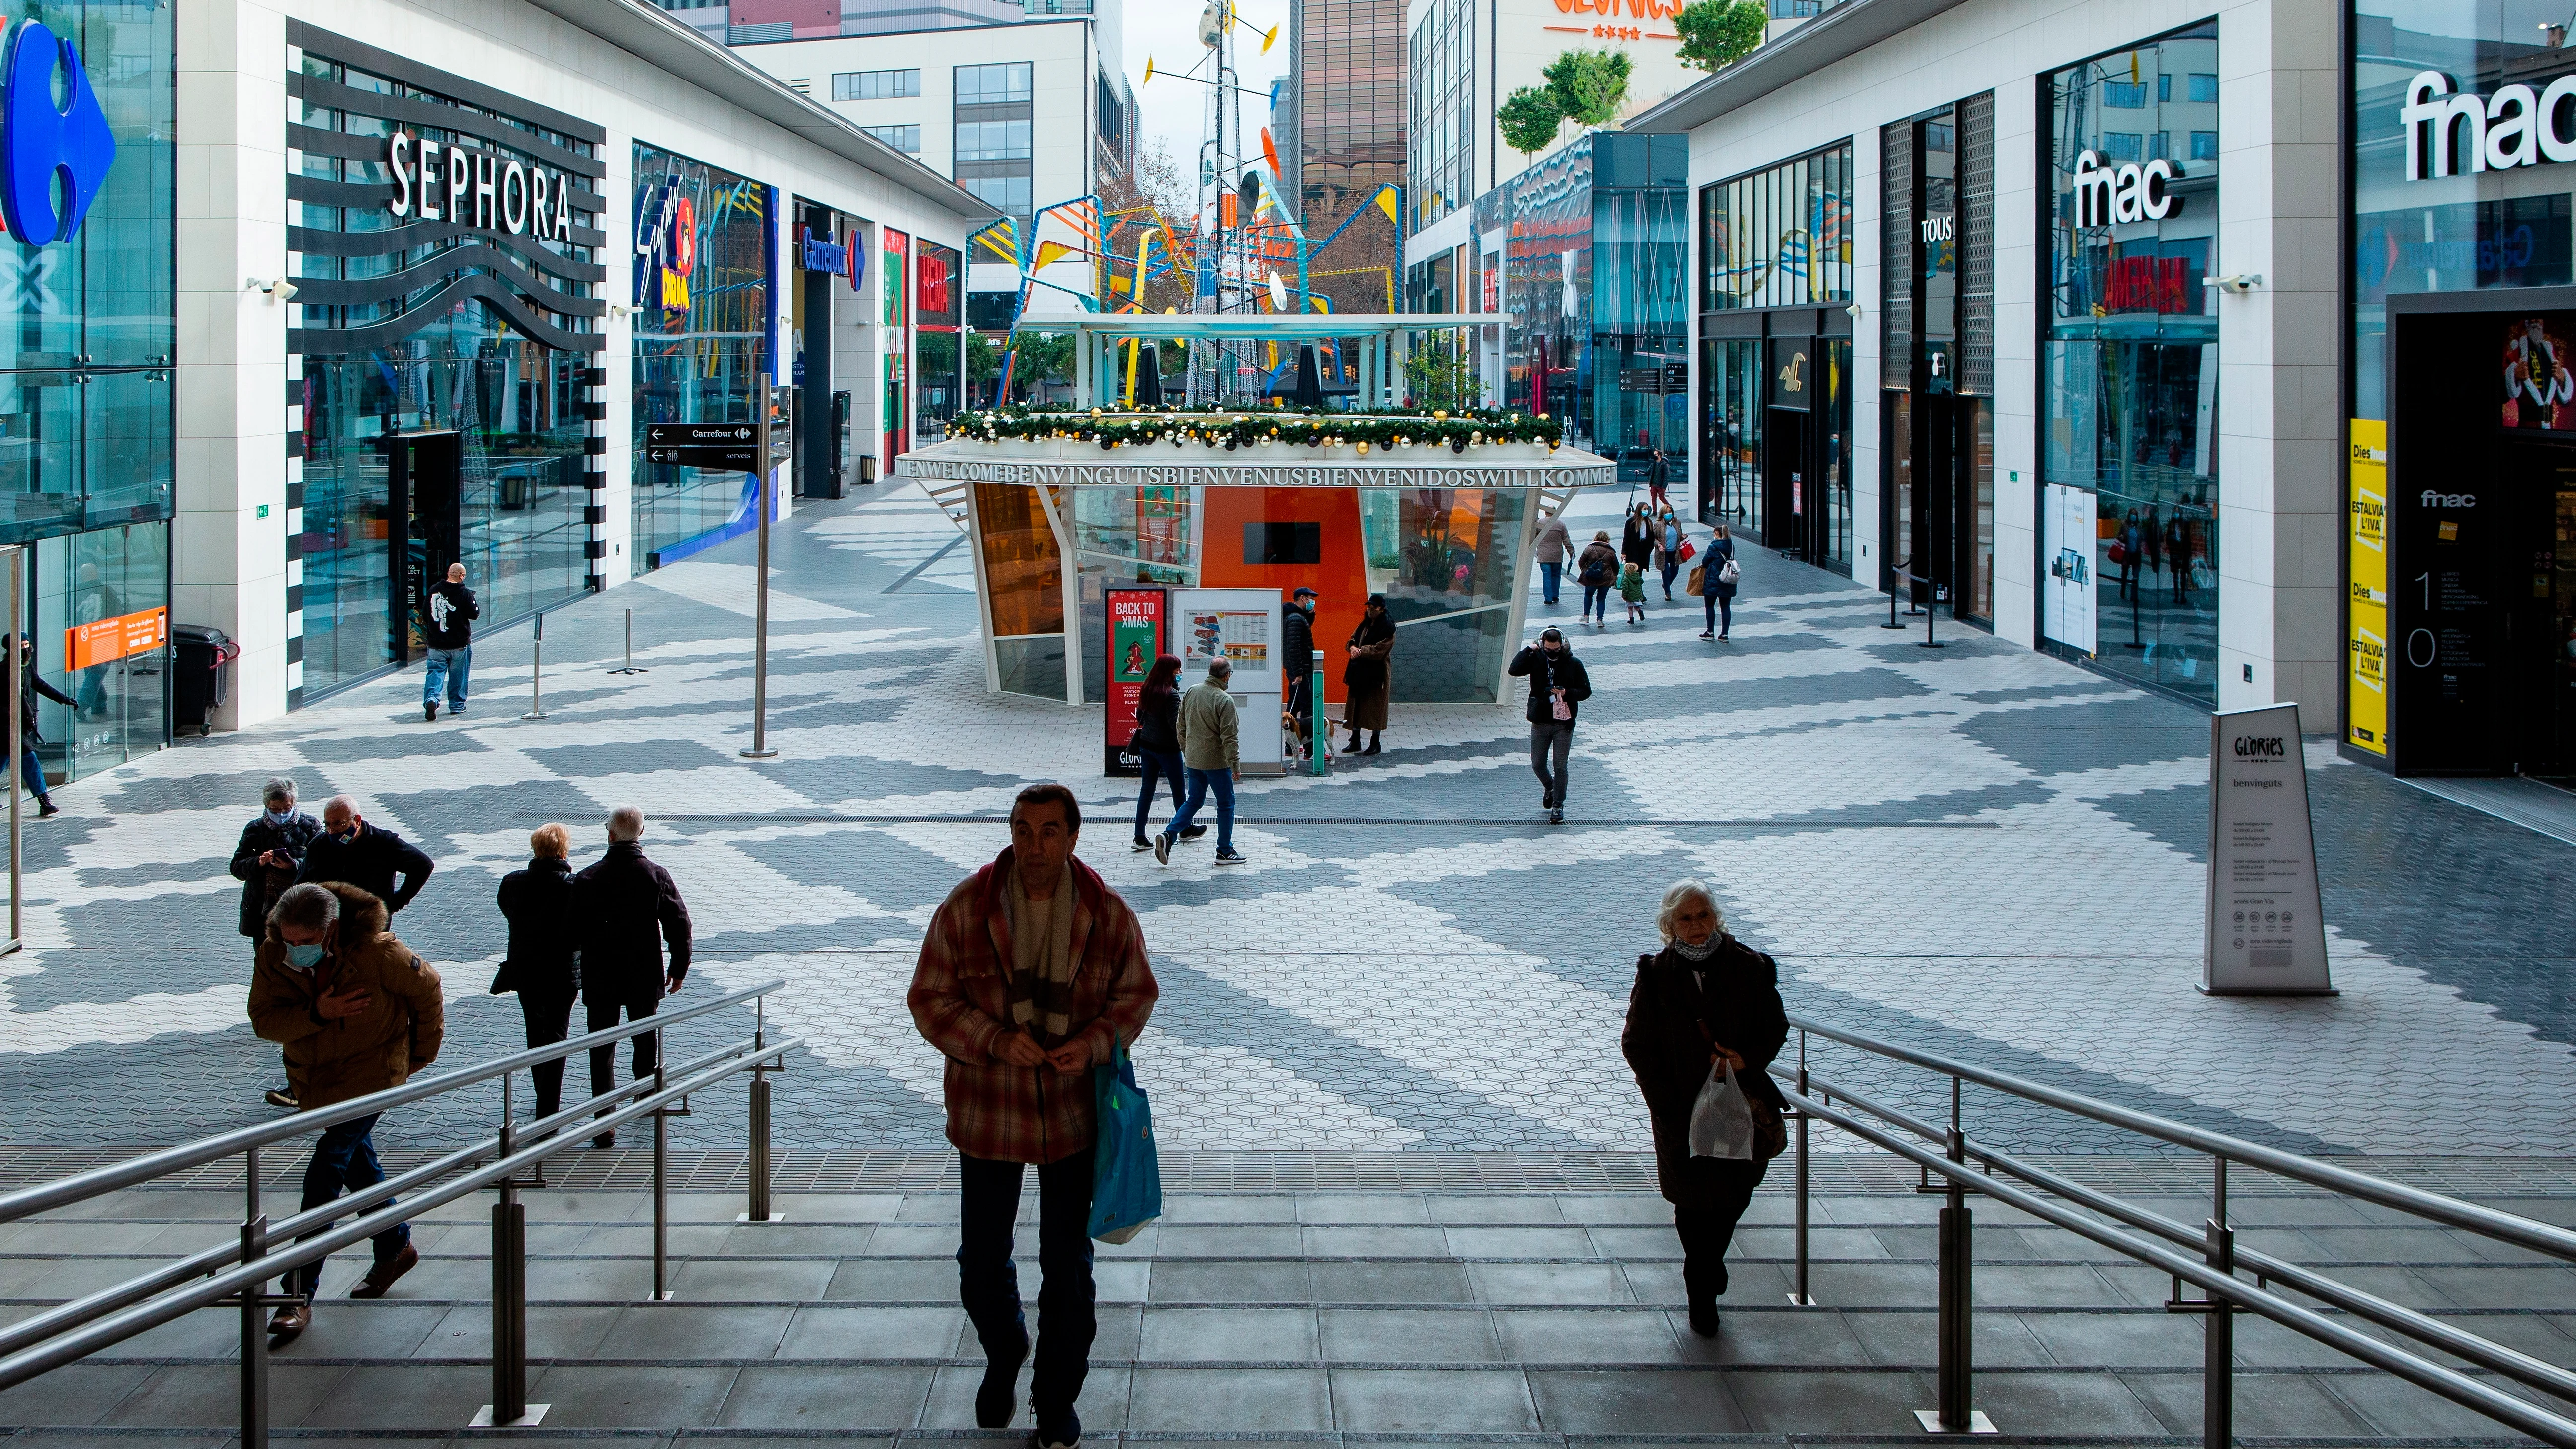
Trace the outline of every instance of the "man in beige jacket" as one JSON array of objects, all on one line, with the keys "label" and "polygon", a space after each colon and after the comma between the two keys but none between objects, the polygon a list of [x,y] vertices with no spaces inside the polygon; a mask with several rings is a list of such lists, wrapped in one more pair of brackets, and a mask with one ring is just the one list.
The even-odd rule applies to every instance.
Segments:
[{"label": "man in beige jacket", "polygon": [[1167,864],[1174,844],[1211,790],[1216,794],[1219,819],[1217,865],[1236,865],[1246,861],[1231,843],[1235,809],[1233,773],[1239,763],[1239,709],[1227,687],[1231,672],[1230,662],[1220,657],[1210,663],[1205,680],[1183,694],[1178,710],[1177,733],[1181,743],[1187,790],[1186,802],[1154,843],[1158,862]]}]

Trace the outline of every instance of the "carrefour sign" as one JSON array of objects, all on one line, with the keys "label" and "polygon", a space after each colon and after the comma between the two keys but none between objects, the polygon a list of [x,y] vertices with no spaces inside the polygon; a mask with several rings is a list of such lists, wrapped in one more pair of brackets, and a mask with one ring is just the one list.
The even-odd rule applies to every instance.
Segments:
[{"label": "carrefour sign", "polygon": [[2567,102],[2576,98],[2576,75],[2560,76],[2538,90],[2521,83],[2504,85],[2485,98],[2473,92],[2454,93],[2456,83],[2444,72],[2426,69],[2408,81],[2405,104],[2398,112],[2405,139],[2407,180],[2418,180],[2576,160],[2576,126],[2568,126]]},{"label": "carrefour sign", "polygon": [[0,213],[9,233],[27,245],[39,247],[73,237],[100,191],[117,151],[114,136],[75,47],[35,20],[22,21],[5,39],[6,76],[0,83],[0,114],[5,114],[5,132],[0,132]]}]

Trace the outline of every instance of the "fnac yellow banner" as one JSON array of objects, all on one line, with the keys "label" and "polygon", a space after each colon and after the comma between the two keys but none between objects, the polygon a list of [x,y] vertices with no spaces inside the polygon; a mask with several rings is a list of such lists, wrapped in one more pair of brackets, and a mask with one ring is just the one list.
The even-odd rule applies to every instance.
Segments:
[{"label": "fnac yellow banner", "polygon": [[2355,746],[2385,757],[2388,751],[2388,527],[2386,422],[2353,418],[2350,427],[2348,530],[2349,548],[2347,739]]}]

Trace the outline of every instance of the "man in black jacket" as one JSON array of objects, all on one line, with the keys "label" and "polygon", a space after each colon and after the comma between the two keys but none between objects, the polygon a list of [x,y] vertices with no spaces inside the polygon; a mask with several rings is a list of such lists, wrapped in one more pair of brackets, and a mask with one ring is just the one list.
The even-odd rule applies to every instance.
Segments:
[{"label": "man in black jacket", "polygon": [[[245,825],[230,866],[231,875],[245,883],[239,906],[239,932],[257,945],[265,936],[268,917],[281,894],[296,881],[312,843],[322,835],[321,823],[297,809],[297,788],[293,780],[283,777],[269,779],[263,791],[264,814]],[[293,1110],[299,1106],[291,1082],[265,1092],[268,1104]]]},{"label": "man in black jacket", "polygon": [[471,657],[471,621],[479,616],[479,605],[473,592],[466,587],[463,563],[450,564],[445,580],[432,589],[426,602],[423,631],[428,653],[423,695],[425,720],[436,720],[441,688],[444,683],[451,715],[460,716],[465,712]]},{"label": "man in black jacket", "polygon": [[338,795],[327,802],[322,813],[322,835],[311,843],[296,883],[345,883],[366,891],[384,902],[389,913],[398,913],[418,895],[435,867],[426,854],[396,833],[367,825],[350,796]]},{"label": "man in black jacket", "polygon": [[[692,953],[692,927],[688,911],[669,872],[643,854],[639,842],[645,819],[640,809],[626,805],[613,811],[607,823],[608,850],[602,859],[574,876],[574,897],[580,920],[581,986],[589,1031],[598,1031],[655,1013],[660,997],[680,990]],[[614,1045],[592,1048],[590,1058],[593,1097],[614,1089]],[[658,1032],[634,1036],[633,1069],[637,1080],[652,1075],[658,1062]],[[614,1132],[602,1132],[593,1138],[595,1148],[614,1146]],[[663,949],[666,938],[670,951],[666,970]]]},{"label": "man in black jacket", "polygon": [[1296,588],[1284,613],[1282,659],[1287,684],[1285,708],[1295,721],[1302,753],[1311,751],[1312,706],[1310,697],[1314,667],[1312,624],[1319,601],[1313,588]]},{"label": "man in black jacket", "polygon": [[1543,803],[1552,823],[1563,823],[1570,748],[1579,705],[1591,692],[1586,671],[1567,646],[1560,630],[1552,626],[1543,630],[1535,647],[1525,646],[1507,668],[1510,675],[1530,678],[1525,717],[1530,724],[1531,763],[1544,788]]}]

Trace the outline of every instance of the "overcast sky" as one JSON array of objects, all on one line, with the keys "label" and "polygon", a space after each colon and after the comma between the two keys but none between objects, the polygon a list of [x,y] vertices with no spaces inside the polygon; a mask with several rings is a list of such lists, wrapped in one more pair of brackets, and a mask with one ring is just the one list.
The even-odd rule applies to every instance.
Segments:
[{"label": "overcast sky", "polygon": [[[1194,182],[1197,152],[1204,127],[1208,88],[1186,79],[1165,77],[1163,71],[1212,73],[1207,50],[1197,41],[1198,22],[1205,6],[1197,0],[1125,0],[1123,19],[1126,78],[1138,90],[1141,135],[1164,144],[1186,178]],[[1279,38],[1266,56],[1260,53],[1260,33],[1236,27],[1238,83],[1259,94],[1239,95],[1247,151],[1257,156],[1259,129],[1269,123],[1268,91],[1272,80],[1288,74],[1288,0],[1237,0],[1237,16],[1260,31],[1282,26]],[[1148,56],[1155,61],[1156,77],[1144,84]]]}]

